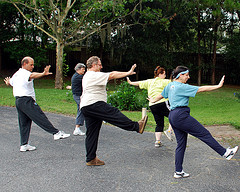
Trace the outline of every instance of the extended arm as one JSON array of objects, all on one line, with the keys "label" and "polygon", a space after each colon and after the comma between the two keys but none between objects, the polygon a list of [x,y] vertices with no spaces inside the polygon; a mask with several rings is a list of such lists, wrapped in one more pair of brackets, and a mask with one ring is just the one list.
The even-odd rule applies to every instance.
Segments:
[{"label": "extended arm", "polygon": [[159,95],[154,98],[151,97],[147,98],[151,103],[154,103],[164,98],[160,93]]},{"label": "extended arm", "polygon": [[202,92],[210,91],[218,89],[222,87],[224,82],[225,76],[226,75],[224,75],[218,85],[210,85],[198,87],[200,88],[198,89],[197,93]]},{"label": "extended arm", "polygon": [[45,67],[43,72],[41,73],[35,72],[31,73],[30,78],[29,76],[29,80],[34,79],[40,78],[44,76],[50,75],[53,73],[49,72],[49,70],[51,66],[49,65]]},{"label": "extended arm", "polygon": [[133,82],[128,78],[130,77],[126,77],[127,81],[130,85],[139,86],[139,82],[138,81],[134,82]]},{"label": "extended arm", "polygon": [[131,75],[136,74],[136,72],[134,72],[135,69],[137,65],[135,63],[134,66],[133,64],[131,68],[128,72],[124,72],[112,71],[109,76],[108,80],[117,79],[125,77]]}]

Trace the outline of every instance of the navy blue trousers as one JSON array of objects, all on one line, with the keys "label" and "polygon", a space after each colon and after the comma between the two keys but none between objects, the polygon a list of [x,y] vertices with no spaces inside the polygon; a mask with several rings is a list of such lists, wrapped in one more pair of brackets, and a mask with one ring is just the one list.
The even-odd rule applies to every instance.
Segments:
[{"label": "navy blue trousers", "polygon": [[182,165],[183,163],[184,155],[187,143],[187,138],[188,134],[190,134],[196,137],[205,143],[214,150],[220,155],[223,156],[226,151],[226,149],[219,144],[212,136],[210,132],[204,127],[194,118],[190,116],[190,108],[188,107],[180,107],[170,111],[169,117],[169,121],[172,126],[173,129],[176,137],[177,143],[177,147],[175,153],[175,170],[180,173],[183,169]]},{"label": "navy blue trousers", "polygon": [[28,96],[23,96],[25,97],[16,97],[16,107],[18,114],[19,125],[20,135],[20,141],[21,145],[23,145],[27,144],[29,139],[32,121],[34,121],[36,124],[49,133],[54,134],[56,134],[59,130],[55,128],[38,105],[33,98]]},{"label": "navy blue trousers", "polygon": [[93,104],[86,106],[81,109],[85,117],[86,133],[85,145],[86,147],[86,162],[88,162],[92,160],[96,157],[96,153],[98,144],[98,140],[101,127],[102,123],[102,121],[104,121],[128,131],[134,131],[139,132],[139,126],[138,122],[135,122],[130,119],[120,112],[117,108],[113,107],[105,102],[101,101],[100,101]]}]

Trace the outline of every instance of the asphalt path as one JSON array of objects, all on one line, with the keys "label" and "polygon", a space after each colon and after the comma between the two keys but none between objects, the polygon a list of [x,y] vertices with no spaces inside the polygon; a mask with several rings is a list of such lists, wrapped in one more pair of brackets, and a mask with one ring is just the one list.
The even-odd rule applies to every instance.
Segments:
[{"label": "asphalt path", "polygon": [[[97,167],[90,167],[85,165],[85,146],[84,144],[85,136],[73,136],[72,134],[74,127],[74,117],[66,116],[58,114],[45,113],[54,126],[61,130],[71,134],[70,138],[54,141],[53,136],[43,130],[33,123],[30,137],[31,145],[37,146],[37,150],[29,152],[19,152],[19,136],[17,115],[16,108],[6,107],[0,107],[0,191],[5,192],[29,192],[34,191],[53,192],[57,191],[72,192],[78,191],[85,192],[114,192],[118,191],[125,192],[159,191],[161,192],[184,191],[198,192],[202,191],[206,192],[210,191],[223,192],[240,191],[240,152],[230,161],[225,160],[205,144],[199,140],[190,136],[188,140],[188,146],[185,155],[184,166],[184,170],[191,174],[189,178],[179,179],[173,179],[174,167],[174,154],[176,145],[176,141],[171,142],[164,135],[162,139],[164,146],[159,148],[154,148],[154,133],[144,132],[142,135],[135,132],[129,132],[109,125],[103,124],[100,134],[97,156],[104,161],[106,165]],[[225,143],[225,147],[229,146]]]}]

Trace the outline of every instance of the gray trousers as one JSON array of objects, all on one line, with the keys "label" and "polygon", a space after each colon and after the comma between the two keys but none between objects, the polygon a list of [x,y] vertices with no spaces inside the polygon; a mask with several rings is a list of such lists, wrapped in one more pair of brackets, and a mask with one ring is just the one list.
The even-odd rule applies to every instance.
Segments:
[{"label": "gray trousers", "polygon": [[38,105],[33,98],[28,96],[23,96],[25,97],[16,97],[16,106],[18,114],[19,127],[20,133],[20,144],[23,145],[27,144],[29,139],[32,121],[33,121],[39,126],[46,131],[52,134],[56,134],[59,130],[55,128]]},{"label": "gray trousers", "polygon": [[80,106],[80,96],[74,95],[73,93],[73,97],[77,105],[77,110],[76,123],[74,124],[82,126],[84,125],[84,119],[85,119],[83,114],[81,110],[79,104]]}]

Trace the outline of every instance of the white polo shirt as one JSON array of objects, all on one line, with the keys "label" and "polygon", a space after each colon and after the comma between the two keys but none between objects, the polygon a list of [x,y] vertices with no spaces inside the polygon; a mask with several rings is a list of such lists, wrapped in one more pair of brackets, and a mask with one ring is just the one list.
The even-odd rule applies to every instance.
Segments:
[{"label": "white polo shirt", "polygon": [[25,69],[21,68],[12,76],[12,78],[10,80],[10,84],[13,88],[13,93],[14,97],[19,96],[17,97],[27,96],[31,96],[35,101],[35,94],[33,82],[33,79],[29,81],[29,78],[31,74],[31,72]]},{"label": "white polo shirt", "polygon": [[99,101],[102,101],[107,102],[107,96],[106,87],[110,73],[99,72],[91,71],[87,71],[83,77],[82,84],[83,92],[81,97],[80,108],[90,105]]}]

